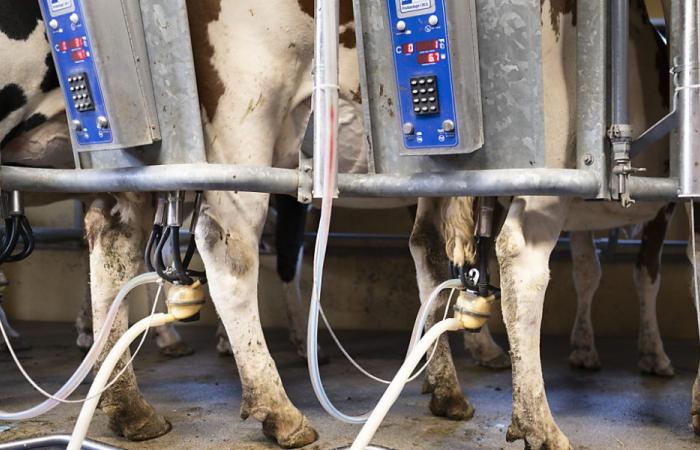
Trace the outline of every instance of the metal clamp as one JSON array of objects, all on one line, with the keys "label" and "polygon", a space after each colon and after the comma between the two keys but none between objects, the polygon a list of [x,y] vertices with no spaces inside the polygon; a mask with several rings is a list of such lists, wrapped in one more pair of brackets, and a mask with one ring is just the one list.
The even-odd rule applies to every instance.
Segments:
[{"label": "metal clamp", "polygon": [[627,186],[631,174],[647,171],[645,168],[634,168],[631,164],[630,153],[632,141],[632,127],[628,124],[613,124],[608,131],[608,137],[611,141],[612,149],[613,165],[612,172],[618,179],[618,193],[620,202],[625,209],[631,206],[636,202],[632,199]]}]

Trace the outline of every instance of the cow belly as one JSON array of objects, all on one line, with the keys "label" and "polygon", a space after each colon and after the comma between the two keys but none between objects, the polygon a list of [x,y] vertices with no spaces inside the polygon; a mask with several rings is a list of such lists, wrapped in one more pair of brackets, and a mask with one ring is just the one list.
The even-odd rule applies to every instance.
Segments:
[{"label": "cow belly", "polygon": [[626,209],[616,202],[588,202],[578,199],[572,201],[567,218],[564,225],[564,231],[602,230],[631,225],[644,223],[654,218],[658,212],[666,203],[658,202],[638,202],[633,207]]}]

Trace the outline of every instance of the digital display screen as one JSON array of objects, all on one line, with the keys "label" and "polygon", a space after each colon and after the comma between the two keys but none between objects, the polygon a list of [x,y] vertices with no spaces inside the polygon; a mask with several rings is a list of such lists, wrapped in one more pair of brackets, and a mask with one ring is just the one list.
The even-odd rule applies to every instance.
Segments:
[{"label": "digital display screen", "polygon": [[406,55],[410,55],[410,54],[414,53],[414,44],[412,43],[406,43],[408,44],[403,44],[402,49],[402,53]]},{"label": "digital display screen", "polygon": [[429,52],[431,53],[426,53],[418,54],[417,57],[418,63],[422,65],[433,64],[440,62],[440,53],[436,52]]},{"label": "digital display screen", "polygon": [[421,52],[425,51],[438,50],[439,46],[439,41],[437,40],[432,40],[428,41],[424,41],[416,43],[415,48],[416,46],[416,51]]},{"label": "digital display screen", "polygon": [[52,16],[58,16],[66,14],[74,11],[75,7],[74,0],[48,0],[48,5]]}]

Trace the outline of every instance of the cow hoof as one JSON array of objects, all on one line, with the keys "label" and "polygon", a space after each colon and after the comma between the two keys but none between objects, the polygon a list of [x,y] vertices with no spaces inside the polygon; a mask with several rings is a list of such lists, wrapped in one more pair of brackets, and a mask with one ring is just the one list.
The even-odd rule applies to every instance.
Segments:
[{"label": "cow hoof", "polygon": [[171,423],[164,417],[153,410],[149,404],[150,413],[143,417],[137,417],[131,414],[127,414],[121,417],[113,418],[110,414],[110,421],[109,425],[112,430],[120,434],[125,438],[131,441],[144,441],[154,439],[164,435],[171,431],[172,427]]},{"label": "cow hoof", "polygon": [[179,358],[189,356],[195,353],[194,349],[182,340],[171,345],[161,348],[160,351],[161,355],[170,358]]},{"label": "cow hoof", "polygon": [[482,361],[478,361],[478,364],[483,367],[496,370],[502,370],[507,369],[511,367],[511,360],[510,355],[504,352],[502,352],[495,357],[488,360]]},{"label": "cow hoof", "polygon": [[94,340],[91,334],[84,333],[80,333],[77,338],[76,345],[81,352],[86,353],[89,351],[93,344]]},{"label": "cow hoof", "polygon": [[275,440],[280,447],[287,449],[303,447],[312,443],[318,439],[318,434],[303,414],[296,413],[301,416],[301,420],[297,419],[293,421],[289,421],[279,416],[268,416],[263,422],[263,433],[268,437]]},{"label": "cow hoof", "polygon": [[601,369],[602,365],[596,350],[575,349],[570,355],[569,358],[570,365],[574,368],[576,368],[596,371]]},{"label": "cow hoof", "polygon": [[525,440],[525,449],[540,450],[573,450],[568,438],[560,431],[556,425],[552,424],[552,427],[542,427],[551,431],[533,430],[529,432],[524,432],[514,424],[511,424],[507,432],[506,438],[507,442],[514,442],[518,440]]},{"label": "cow hoof", "polygon": [[675,371],[668,357],[656,355],[643,355],[638,362],[638,366],[642,373],[652,375],[663,377],[672,377],[675,375]]},{"label": "cow hoof", "polygon": [[227,356],[233,356],[233,352],[232,348],[228,339],[220,336],[216,346],[217,353],[222,357]]},{"label": "cow hoof", "polygon": [[692,425],[694,432],[697,436],[700,436],[700,413],[696,414],[692,414]]},{"label": "cow hoof", "polygon": [[451,420],[460,421],[466,421],[471,419],[474,415],[475,410],[468,400],[464,396],[461,392],[456,392],[438,387],[433,389],[429,407],[432,414],[439,417],[444,417]]}]

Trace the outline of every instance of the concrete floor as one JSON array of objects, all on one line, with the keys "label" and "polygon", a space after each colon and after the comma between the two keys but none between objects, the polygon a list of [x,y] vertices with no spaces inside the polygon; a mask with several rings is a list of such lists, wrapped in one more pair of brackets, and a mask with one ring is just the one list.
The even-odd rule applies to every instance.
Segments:
[{"label": "concrete floor", "polygon": [[[636,370],[636,347],[632,339],[600,339],[598,345],[605,368],[601,372],[591,373],[571,370],[567,364],[567,339],[545,337],[543,351],[548,397],[557,422],[577,449],[615,449],[700,448],[700,438],[694,438],[689,425],[690,390],[700,356],[696,341],[667,341],[667,350],[675,365],[678,376],[672,379],[658,379],[639,375]],[[262,435],[259,424],[253,420],[241,421],[238,417],[240,390],[233,360],[216,356],[213,328],[189,327],[182,330],[185,337],[197,350],[196,355],[178,360],[169,360],[159,356],[152,342],[137,360],[136,369],[144,395],[173,422],[173,431],[160,439],[145,443],[127,443],[117,438],[107,429],[105,417],[98,412],[88,437],[128,449],[273,449],[278,448]],[[457,367],[463,386],[478,412],[470,422],[452,422],[430,416],[427,409],[428,398],[420,394],[420,381],[409,384],[373,442],[396,449],[476,449],[523,448],[522,443],[506,444],[505,438],[510,416],[511,389],[509,371],[493,372],[478,367],[463,353],[459,336],[453,336]],[[359,429],[330,419],[322,410],[312,393],[305,364],[297,358],[283,331],[271,330],[266,335],[291,400],[307,414],[321,435],[321,439],[307,449],[326,450],[350,443]],[[21,354],[24,365],[43,387],[54,390],[78,364],[81,355],[73,346],[72,326],[66,324],[20,323],[17,328],[25,334],[34,349]],[[323,368],[324,380],[332,398],[348,413],[360,413],[371,407],[383,392],[383,387],[358,375],[328,343],[324,342],[333,363]],[[385,377],[390,377],[400,364],[408,337],[405,333],[367,334],[341,333],[350,350],[366,367]],[[76,405],[60,407],[40,419],[20,424],[0,424],[0,443],[41,434],[70,433],[79,409]],[[8,355],[0,355],[0,408],[11,411],[27,407],[40,400],[21,379]],[[87,384],[79,392],[86,394]]]}]

